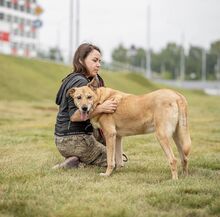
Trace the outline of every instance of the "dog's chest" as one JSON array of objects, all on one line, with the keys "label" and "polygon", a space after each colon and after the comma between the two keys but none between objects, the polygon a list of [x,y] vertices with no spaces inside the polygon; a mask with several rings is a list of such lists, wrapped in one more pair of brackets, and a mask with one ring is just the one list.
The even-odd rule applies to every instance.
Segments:
[{"label": "dog's chest", "polygon": [[91,118],[91,123],[95,129],[101,128],[99,123],[94,117],[92,120]]}]

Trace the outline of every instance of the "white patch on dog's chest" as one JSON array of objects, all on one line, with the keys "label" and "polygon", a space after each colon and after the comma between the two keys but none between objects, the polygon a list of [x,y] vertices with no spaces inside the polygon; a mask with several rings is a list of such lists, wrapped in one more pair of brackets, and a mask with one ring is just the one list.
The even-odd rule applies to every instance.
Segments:
[{"label": "white patch on dog's chest", "polygon": [[100,124],[94,120],[92,118],[91,122],[92,126],[96,129],[100,128]]}]

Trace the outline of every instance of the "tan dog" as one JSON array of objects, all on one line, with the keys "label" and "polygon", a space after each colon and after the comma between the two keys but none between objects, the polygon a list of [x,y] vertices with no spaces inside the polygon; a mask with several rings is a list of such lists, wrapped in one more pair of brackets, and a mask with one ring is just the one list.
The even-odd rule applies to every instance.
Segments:
[{"label": "tan dog", "polygon": [[171,169],[172,179],[178,179],[177,168],[177,161],[171,148],[171,138],[173,138],[175,142],[180,155],[183,170],[186,175],[188,174],[188,161],[187,157],[190,150],[191,142],[188,125],[187,114],[187,102],[184,96],[177,92],[167,89],[160,89],[147,94],[138,96],[124,93],[113,89],[103,87],[97,88],[97,83],[95,78],[86,86],[75,88],[71,88],[68,92],[73,99],[75,104],[80,110],[82,119],[84,118],[95,109],[97,105],[102,103],[106,100],[113,99],[118,102],[117,110],[112,114],[100,114],[91,119],[91,122],[95,128],[99,127],[103,130],[107,145],[107,169],[105,173],[101,173],[100,175],[109,176],[115,167],[119,167],[123,166],[121,137],[126,136],[144,134],[155,132],[157,138],[167,157]]}]

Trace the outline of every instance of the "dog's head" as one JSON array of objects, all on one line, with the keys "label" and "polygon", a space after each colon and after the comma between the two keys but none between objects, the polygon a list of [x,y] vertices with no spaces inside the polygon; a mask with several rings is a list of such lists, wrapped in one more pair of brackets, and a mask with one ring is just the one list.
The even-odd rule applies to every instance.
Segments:
[{"label": "dog's head", "polygon": [[98,86],[98,82],[96,78],[93,78],[93,80],[85,86],[80,87],[72,88],[68,90],[67,95],[70,95],[73,99],[75,104],[79,110],[81,115],[81,120],[83,120],[84,121],[88,119],[88,116],[90,112],[94,109],[94,105],[97,100],[96,89],[97,91]]}]

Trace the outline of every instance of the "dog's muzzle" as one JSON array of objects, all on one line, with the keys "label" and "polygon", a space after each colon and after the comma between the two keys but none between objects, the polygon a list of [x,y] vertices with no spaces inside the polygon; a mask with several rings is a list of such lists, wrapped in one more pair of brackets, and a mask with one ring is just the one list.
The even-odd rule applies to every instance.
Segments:
[{"label": "dog's muzzle", "polygon": [[82,121],[86,121],[88,119],[90,108],[90,106],[84,105],[83,105],[80,110],[81,118]]}]

